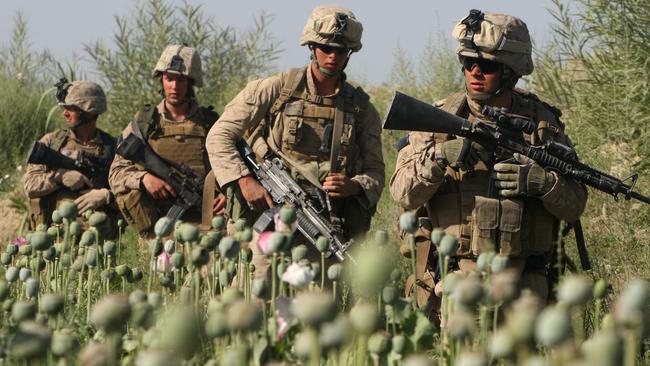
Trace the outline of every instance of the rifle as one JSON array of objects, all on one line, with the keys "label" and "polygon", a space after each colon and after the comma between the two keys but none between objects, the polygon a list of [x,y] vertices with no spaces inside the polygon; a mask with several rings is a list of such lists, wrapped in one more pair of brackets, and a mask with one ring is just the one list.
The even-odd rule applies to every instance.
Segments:
[{"label": "rifle", "polygon": [[35,141],[28,154],[27,163],[32,164],[41,164],[54,169],[76,170],[92,180],[96,187],[108,187],[107,179],[112,159],[96,156],[83,151],[79,151],[76,159],[69,157],[39,141]]},{"label": "rifle", "polygon": [[[327,238],[329,242],[329,247],[325,254],[328,259],[333,255],[342,262],[347,256],[353,263],[357,263],[347,250],[353,240],[346,241],[341,231],[335,228],[328,219],[325,208],[317,208],[311,198],[285,170],[281,159],[274,156],[264,159],[263,163],[258,163],[251,147],[241,138],[237,143],[237,148],[246,165],[250,169],[261,184],[270,194],[276,206],[264,212],[256,221],[253,227],[259,234],[264,231],[272,224],[274,215],[280,210],[283,205],[290,205],[297,211],[297,228],[308,240],[314,247],[319,236]],[[322,203],[320,207],[326,207]]]},{"label": "rifle", "polygon": [[163,158],[156,154],[144,140],[132,132],[125,138],[119,140],[116,153],[129,160],[142,165],[149,173],[153,174],[166,182],[173,188],[176,193],[176,197],[172,206],[165,215],[173,222],[181,218],[184,213],[189,209],[193,207],[201,207],[204,180],[195,174],[190,167],[184,164],[179,164]]},{"label": "rifle", "polygon": [[638,174],[633,174],[623,180],[598,170],[578,161],[577,156],[572,148],[560,143],[551,141],[539,146],[534,146],[522,139],[522,132],[531,134],[535,129],[535,124],[524,116],[510,115],[502,109],[485,106],[482,114],[492,116],[496,121],[496,127],[481,120],[471,122],[402,93],[396,92],[383,125],[383,129],[445,133],[463,137],[477,142],[490,151],[494,151],[497,156],[511,155],[517,153],[527,157],[541,166],[613,196],[616,201],[621,193],[626,200],[635,199],[650,205],[650,198],[633,190],[638,178]]}]

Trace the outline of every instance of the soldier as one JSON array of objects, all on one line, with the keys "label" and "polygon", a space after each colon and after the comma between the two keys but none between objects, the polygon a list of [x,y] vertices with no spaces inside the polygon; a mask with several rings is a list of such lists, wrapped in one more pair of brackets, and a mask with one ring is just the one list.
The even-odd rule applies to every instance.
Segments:
[{"label": "soldier", "polygon": [[[115,150],[115,139],[107,133],[97,128],[97,117],[106,111],[106,99],[102,88],[96,83],[89,81],[76,81],[69,83],[63,79],[58,85],[57,98],[62,109],[67,128],[54,131],[43,136],[40,141],[56,151],[76,159],[80,151],[97,157],[108,163],[112,160]],[[75,170],[54,169],[42,164],[28,164],[24,180],[24,188],[30,200],[29,213],[29,223],[32,230],[39,224],[50,225],[52,213],[62,199],[74,199],[81,213],[88,210],[108,210],[115,198],[108,188],[107,175],[89,177]],[[107,165],[104,171],[107,173]]]},{"label": "soldier", "polygon": [[[381,127],[378,114],[364,91],[347,83],[344,71],[352,53],[361,50],[362,25],[350,10],[334,6],[317,6],[310,15],[301,37],[300,44],[308,47],[311,54],[311,63],[305,67],[297,68],[266,78],[250,82],[226,107],[222,116],[208,134],[209,157],[219,183],[226,190],[226,215],[231,219],[246,218],[249,224],[266,208],[273,205],[271,197],[250,172],[239,155],[235,146],[237,140],[245,135],[259,159],[272,152],[282,158],[292,174],[307,192],[323,189],[338,208],[333,216],[341,221],[345,237],[350,238],[367,231],[384,183],[384,170],[380,134]],[[253,246],[256,276],[264,275],[267,267],[257,247]]]},{"label": "soldier", "polygon": [[[495,156],[476,143],[444,134],[419,132],[411,132],[400,147],[395,171],[389,184],[392,197],[406,210],[418,210],[421,227],[416,236],[417,244],[418,302],[421,306],[431,300],[436,262],[429,236],[432,228],[440,228],[459,239],[456,257],[459,269],[465,273],[476,270],[476,257],[489,249],[509,258],[509,266],[519,272],[523,286],[529,288],[543,300],[548,296],[547,269],[559,220],[576,221],[584,210],[587,198],[586,187],[555,172],[545,170],[536,163],[517,156]],[[524,22],[512,16],[471,10],[470,14],[455,26],[453,35],[459,42],[457,53],[465,79],[465,92],[450,95],[437,105],[441,109],[473,121],[477,119],[492,122],[480,112],[485,105],[507,108],[508,112],[529,117],[537,126],[533,135],[522,134],[527,141],[536,146],[552,139],[571,146],[560,119],[560,111],[540,100],[537,96],[514,87],[520,77],[531,74],[533,70],[531,54],[532,46],[528,30]],[[495,188],[493,194],[489,194],[491,182]],[[407,282],[407,292],[413,282],[412,278]]]},{"label": "soldier", "polygon": [[[210,168],[205,147],[205,136],[219,115],[209,107],[200,107],[195,97],[194,87],[201,87],[203,82],[200,56],[194,48],[178,45],[169,45],[164,50],[153,71],[153,77],[160,80],[162,93],[164,98],[157,106],[145,105],[136,113],[132,123],[127,126],[123,132],[123,137],[127,137],[130,133],[140,134],[155,153],[168,161],[185,164],[202,179],[207,177],[204,193],[203,208],[192,208],[181,217],[183,221],[208,224],[214,213],[219,212],[223,206],[223,195],[218,195],[215,199],[215,185],[210,183]],[[118,206],[128,223],[135,226],[140,233],[149,233],[155,223],[172,205],[176,193],[170,184],[163,179],[145,170],[143,166],[116,154],[109,173],[109,182],[115,194]]]}]

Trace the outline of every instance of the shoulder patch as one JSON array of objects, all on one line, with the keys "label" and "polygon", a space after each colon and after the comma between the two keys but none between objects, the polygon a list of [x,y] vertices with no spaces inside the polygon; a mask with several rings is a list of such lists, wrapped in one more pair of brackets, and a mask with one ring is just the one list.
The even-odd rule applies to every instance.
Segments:
[{"label": "shoulder patch", "polygon": [[534,93],[530,91],[523,89],[519,88],[515,88],[512,90],[519,94],[525,98],[530,99],[537,102],[541,104],[559,119],[563,115],[560,109],[542,100]]},{"label": "shoulder patch", "polygon": [[370,96],[363,90],[361,86],[357,86],[359,87],[353,88],[353,102],[359,113],[362,113],[368,109],[370,101]]},{"label": "shoulder patch", "polygon": [[367,102],[370,100],[370,96],[365,92],[361,86],[357,86],[355,89],[355,94],[356,94],[360,101],[364,101]]},{"label": "shoulder patch", "polygon": [[406,135],[404,136],[398,140],[396,148],[397,148],[397,152],[401,151],[404,147],[408,146],[410,143],[408,135]]},{"label": "shoulder patch", "polygon": [[546,102],[540,100],[541,103],[557,117],[558,117],[558,120],[562,115],[562,113],[560,109]]}]

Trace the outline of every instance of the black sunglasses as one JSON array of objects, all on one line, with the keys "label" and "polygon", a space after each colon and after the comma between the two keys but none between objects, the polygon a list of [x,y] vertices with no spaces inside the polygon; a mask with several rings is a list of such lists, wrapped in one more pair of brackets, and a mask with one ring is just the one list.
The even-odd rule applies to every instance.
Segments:
[{"label": "black sunglasses", "polygon": [[500,70],[503,64],[497,62],[485,59],[468,57],[463,57],[461,61],[464,69],[470,72],[474,67],[478,67],[481,72],[485,74],[490,74],[496,72]]},{"label": "black sunglasses", "polygon": [[348,54],[350,50],[349,48],[341,47],[336,47],[328,45],[320,44],[314,44],[314,46],[324,53],[327,54],[334,52],[340,55],[346,55]]}]

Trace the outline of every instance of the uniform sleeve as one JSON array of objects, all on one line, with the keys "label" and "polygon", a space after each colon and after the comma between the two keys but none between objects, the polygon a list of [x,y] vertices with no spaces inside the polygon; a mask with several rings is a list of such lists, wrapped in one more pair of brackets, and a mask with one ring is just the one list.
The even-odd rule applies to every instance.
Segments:
[{"label": "uniform sleeve", "polygon": [[235,145],[248,129],[255,128],[267,114],[270,108],[281,92],[281,77],[277,75],[269,78],[252,81],[226,106],[222,115],[209,131],[206,140],[206,146],[211,165],[218,183],[222,187],[242,177],[251,174],[241,158]]},{"label": "uniform sleeve", "polygon": [[[58,190],[62,186],[55,180],[56,171],[47,168],[47,166],[39,164],[27,164],[26,172],[23,179],[24,181],[24,188],[26,193],[29,198],[43,197]],[[52,142],[53,134],[49,133],[44,136],[39,141],[47,145],[48,145]]]},{"label": "uniform sleeve", "polygon": [[390,182],[390,191],[394,200],[404,208],[408,210],[418,208],[431,198],[442,184],[444,180],[444,174],[445,170],[434,160],[434,136],[432,133],[420,132],[411,132],[408,137],[409,143],[398,152],[396,168]]},{"label": "uniform sleeve", "polygon": [[[585,209],[588,196],[586,187],[573,179],[559,175],[555,172],[552,172],[556,178],[556,182],[549,192],[540,198],[546,210],[557,218],[568,222],[572,222],[578,220]],[[559,142],[572,147],[572,143],[566,135],[562,134],[559,139]]]},{"label": "uniform sleeve", "polygon": [[[116,194],[121,194],[133,190],[140,189],[140,185],[142,178],[147,172],[139,165],[131,161],[124,158],[118,154],[115,155],[109,171],[109,184],[112,191]],[[123,131],[122,136],[126,137],[133,131],[130,124]]]},{"label": "uniform sleeve", "polygon": [[360,184],[371,207],[375,205],[379,199],[385,183],[385,166],[383,160],[381,137],[381,123],[378,113],[371,103],[369,108],[361,122],[361,128],[359,129],[358,142],[360,150],[360,155],[363,161],[363,167],[360,173],[351,178]]}]

